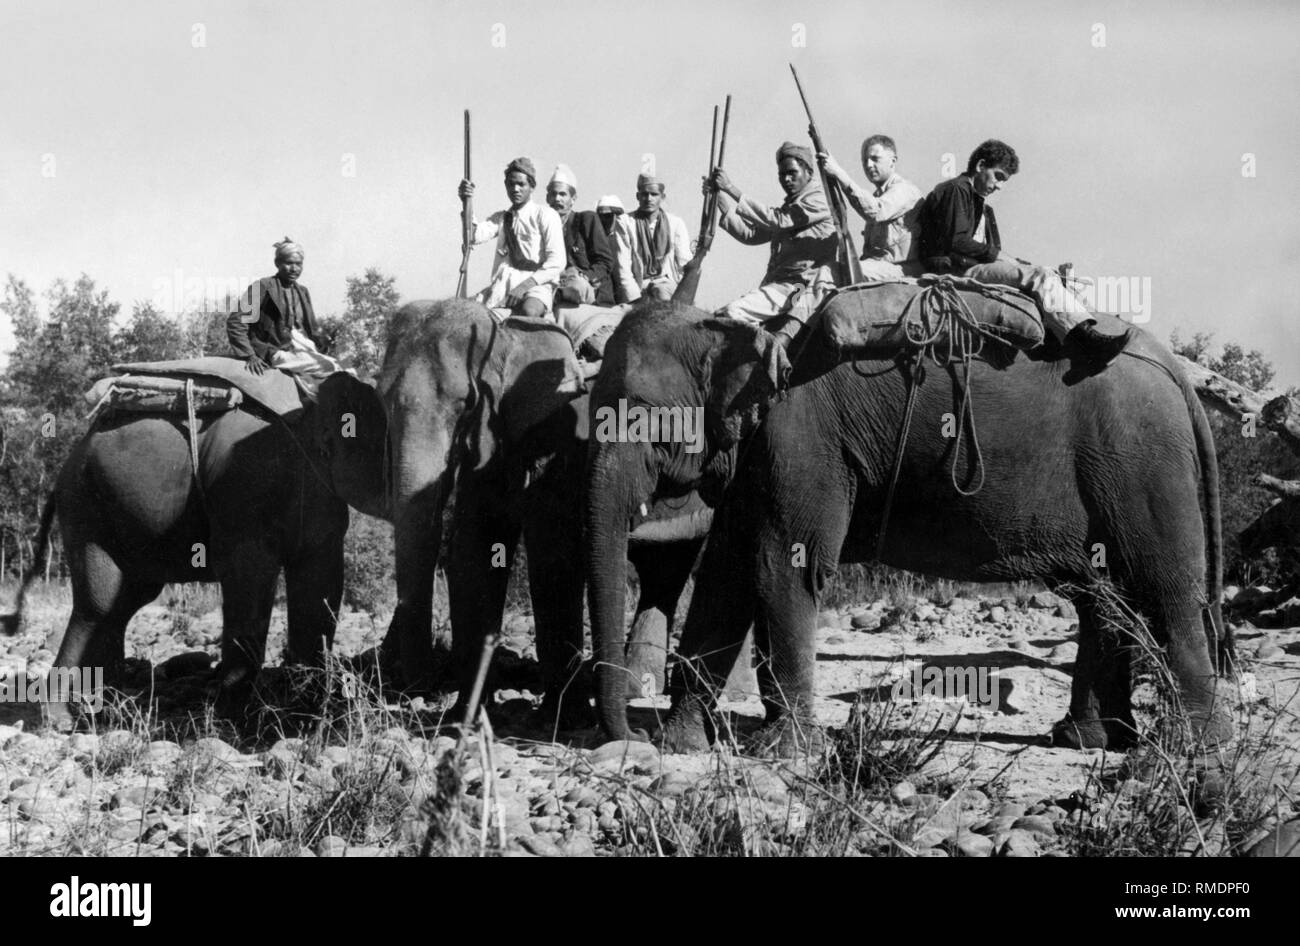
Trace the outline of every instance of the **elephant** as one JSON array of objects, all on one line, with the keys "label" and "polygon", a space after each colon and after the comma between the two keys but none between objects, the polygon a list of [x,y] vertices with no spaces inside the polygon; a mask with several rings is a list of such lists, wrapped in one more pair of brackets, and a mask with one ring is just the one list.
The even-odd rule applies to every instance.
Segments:
[{"label": "elephant", "polygon": [[[385,643],[408,691],[433,691],[441,669],[450,665],[460,696],[455,712],[463,712],[474,683],[485,638],[500,631],[511,561],[521,534],[526,546],[539,661],[544,685],[543,715],[574,727],[589,724],[589,693],[573,683],[583,655],[583,558],[581,550],[581,490],[587,438],[587,410],[580,369],[567,334],[552,322],[514,317],[500,324],[484,306],[466,299],[410,302],[393,316],[378,387],[388,418],[392,513],[395,529],[397,604]],[[628,652],[636,687],[662,688],[664,658],[673,615],[711,519],[711,510],[688,493],[645,509],[623,555],[630,557],[640,577],[640,594]],[[454,493],[446,562],[452,640],[431,632],[435,568],[443,541],[444,510]],[[489,697],[494,687],[491,675],[485,687]]]},{"label": "elephant", "polygon": [[[1222,550],[1216,460],[1205,412],[1168,352],[1137,326],[1128,354],[1100,373],[1080,371],[1050,350],[1038,349],[998,367],[979,359],[971,363],[967,387],[956,367],[935,368],[915,387],[916,401],[886,530],[880,533],[912,373],[908,359],[877,355],[856,360],[824,342],[815,315],[788,351],[760,326],[708,315],[679,302],[643,304],[629,313],[607,343],[604,367],[592,391],[592,412],[624,403],[701,412],[707,444],[694,454],[673,443],[593,443],[588,461],[585,517],[589,603],[597,660],[597,703],[602,726],[609,738],[646,738],[628,727],[622,653],[623,553],[631,511],[659,496],[696,488],[716,509],[670,684],[673,707],[660,735],[666,746],[685,751],[708,747],[712,696],[752,621],[767,719],[756,744],[768,752],[793,753],[821,738],[812,718],[817,599],[837,563],[873,561],[949,579],[982,582],[1040,578],[1072,595],[1081,625],[1069,713],[1052,731],[1059,746],[1123,748],[1133,741],[1129,651],[1103,630],[1103,577],[1150,619],[1195,730],[1209,744],[1231,740],[1231,723],[1216,701],[1216,673],[1208,643],[1221,637]],[[971,390],[977,423],[959,422],[955,437],[943,432],[961,413],[963,389]]]},{"label": "elephant", "polygon": [[[343,541],[351,507],[387,519],[383,472],[384,416],[373,388],[344,372],[322,381],[314,401],[294,416],[283,416],[246,396],[236,408],[197,416],[197,451],[192,457],[185,414],[114,411],[98,417],[65,462],[43,514],[37,558],[42,558],[56,511],[71,576],[73,607],[54,668],[104,667],[106,682],[120,675],[127,623],[170,582],[219,581],[222,588],[223,640],[216,680],[217,712],[231,716],[244,710],[263,659],[278,575],[285,570],[289,663],[318,664],[332,643],[343,586]],[[239,379],[240,361],[209,357],[193,362],[204,380],[216,373]],[[7,632],[17,631],[29,575],[20,591],[15,613],[3,619]],[[58,725],[70,723],[70,705],[55,703],[48,713]],[[350,429],[337,426],[340,416],[352,421]]]}]

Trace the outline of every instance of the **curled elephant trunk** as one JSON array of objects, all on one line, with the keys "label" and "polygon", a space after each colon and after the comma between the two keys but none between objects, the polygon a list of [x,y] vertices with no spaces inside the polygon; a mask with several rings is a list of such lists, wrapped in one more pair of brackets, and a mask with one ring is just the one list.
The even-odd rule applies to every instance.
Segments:
[{"label": "curled elephant trunk", "polygon": [[629,516],[649,490],[650,476],[639,475],[643,466],[648,475],[648,452],[633,444],[596,444],[589,460],[585,503],[586,565],[596,678],[597,712],[606,735],[612,739],[630,739],[626,710],[627,684],[625,610]]}]

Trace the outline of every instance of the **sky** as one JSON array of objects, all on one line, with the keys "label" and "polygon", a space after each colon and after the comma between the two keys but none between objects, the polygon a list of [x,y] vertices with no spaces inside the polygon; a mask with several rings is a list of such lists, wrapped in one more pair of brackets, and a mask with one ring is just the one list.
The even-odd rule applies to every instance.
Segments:
[{"label": "sky", "polygon": [[[404,300],[453,295],[459,261],[462,110],[473,112],[472,160],[479,217],[507,204],[499,181],[510,158],[528,154],[539,167],[538,200],[557,161],[577,174],[579,210],[614,192],[631,208],[636,175],[649,163],[667,184],[667,206],[697,231],[713,104],[734,96],[725,168],[744,193],[779,204],[774,152],[784,139],[807,143],[807,123],[786,63],[796,64],[827,147],[862,182],[857,152],[864,136],[883,131],[899,142],[899,172],[926,191],[964,164],[978,142],[996,136],[1016,147],[1022,169],[994,200],[1005,251],[1016,256],[1149,287],[1147,327],[1161,339],[1204,331],[1264,352],[1283,386],[1300,384],[1300,334],[1293,330],[1300,288],[1300,55],[1300,5],[1283,2],[862,3],[765,0],[742,2],[352,2],[193,0],[100,3],[0,0],[0,278],[12,272],[42,295],[54,279],[88,274],[129,312],[135,301],[178,310],[196,284],[244,283],[272,272],[272,243],[288,234],[306,247],[304,280],[322,314],[342,311],[346,278],[374,266],[394,276]],[[742,246],[720,231],[702,278],[699,304],[718,307],[760,281],[767,251]],[[491,252],[480,247],[471,264],[471,288],[486,286]],[[12,347],[12,331],[0,315],[0,354]]]}]

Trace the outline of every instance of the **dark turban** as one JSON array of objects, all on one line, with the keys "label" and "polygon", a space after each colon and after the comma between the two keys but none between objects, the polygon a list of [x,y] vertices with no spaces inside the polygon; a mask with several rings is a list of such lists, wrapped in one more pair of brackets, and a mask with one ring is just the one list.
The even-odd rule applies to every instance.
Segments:
[{"label": "dark turban", "polygon": [[507,177],[514,172],[523,172],[527,177],[531,187],[536,187],[536,172],[534,164],[528,157],[518,157],[510,162],[505,170],[505,174]]},{"label": "dark turban", "polygon": [[791,157],[799,160],[810,173],[814,168],[813,156],[810,148],[797,145],[787,140],[776,152],[776,161],[778,165],[786,158]]}]

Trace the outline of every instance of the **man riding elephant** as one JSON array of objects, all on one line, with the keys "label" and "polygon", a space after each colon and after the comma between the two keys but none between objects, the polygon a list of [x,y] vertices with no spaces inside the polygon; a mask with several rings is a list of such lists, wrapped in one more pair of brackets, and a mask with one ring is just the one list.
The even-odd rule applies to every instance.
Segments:
[{"label": "man riding elephant", "polygon": [[787,197],[779,206],[764,206],[742,194],[722,168],[716,168],[705,189],[715,188],[722,194],[720,226],[740,242],[747,245],[771,244],[767,269],[760,285],[724,306],[718,314],[753,323],[766,322],[780,316],[791,316],[780,331],[786,338],[794,336],[828,290],[834,287],[832,271],[837,251],[836,231],[821,183],[814,178],[812,152],[807,148],[786,141],[776,152],[778,180]]},{"label": "man riding elephant", "polygon": [[1099,332],[1096,319],[1090,317],[1084,305],[1067,289],[1058,275],[1049,269],[1006,257],[1002,252],[996,218],[988,199],[999,191],[1019,169],[1019,159],[1014,149],[997,139],[982,142],[970,155],[966,172],[936,186],[921,205],[921,258],[927,272],[963,275],[982,282],[1011,286],[1034,296],[1043,314],[1045,326],[1068,353],[1076,354],[1096,368],[1104,368],[1124,350],[1132,332],[1121,325],[1112,333]]},{"label": "man riding elephant", "polygon": [[318,329],[309,291],[300,281],[305,255],[301,246],[287,236],[275,245],[276,276],[263,278],[249,287],[227,319],[227,331],[233,354],[245,360],[247,371],[260,376],[269,366],[294,374],[310,392],[326,377],[343,368],[337,361],[323,353],[327,346]]},{"label": "man riding elephant", "polygon": [[[490,285],[475,297],[491,309],[502,309],[519,316],[542,319],[551,313],[554,294],[566,264],[563,225],[556,211],[530,200],[536,185],[536,170],[531,158],[519,157],[510,162],[505,171],[504,186],[511,206],[508,210],[495,212],[484,221],[475,221],[473,243],[479,244],[495,238],[496,248]],[[473,197],[473,181],[461,180],[458,193],[462,201]]]}]

